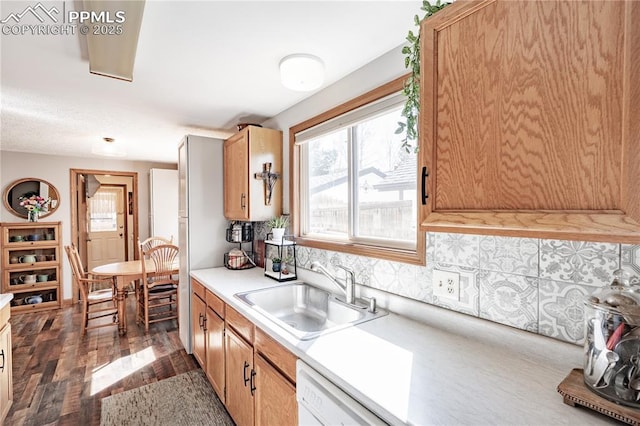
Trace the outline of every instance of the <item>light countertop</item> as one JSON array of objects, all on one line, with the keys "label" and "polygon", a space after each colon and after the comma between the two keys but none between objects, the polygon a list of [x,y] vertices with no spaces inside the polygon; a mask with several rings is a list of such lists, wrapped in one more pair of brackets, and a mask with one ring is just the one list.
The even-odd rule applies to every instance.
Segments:
[{"label": "light countertop", "polygon": [[10,303],[10,302],[13,298],[13,294],[11,293],[0,293],[0,309],[4,308],[6,305]]},{"label": "light countertop", "polygon": [[195,270],[190,274],[226,302],[247,317],[286,348],[391,424],[492,424],[497,425],[584,424],[611,424],[611,419],[586,409],[569,407],[555,388],[572,369],[582,367],[582,347],[425,304],[424,309],[430,311],[426,322],[418,322],[393,313],[383,317],[306,341],[300,341],[233,295],[237,293],[281,284],[264,276],[261,268],[239,271],[222,268]]}]

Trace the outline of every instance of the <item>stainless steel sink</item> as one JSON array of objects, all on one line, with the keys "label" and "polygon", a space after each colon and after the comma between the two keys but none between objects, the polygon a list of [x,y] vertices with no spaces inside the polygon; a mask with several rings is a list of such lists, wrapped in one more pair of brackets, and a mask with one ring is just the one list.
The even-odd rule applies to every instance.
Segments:
[{"label": "stainless steel sink", "polygon": [[293,283],[246,292],[238,293],[235,296],[270,319],[301,340],[309,340],[324,334],[345,328],[386,315],[386,311],[378,310],[374,313],[369,312],[365,307],[355,306],[347,304],[328,292],[305,283]]}]

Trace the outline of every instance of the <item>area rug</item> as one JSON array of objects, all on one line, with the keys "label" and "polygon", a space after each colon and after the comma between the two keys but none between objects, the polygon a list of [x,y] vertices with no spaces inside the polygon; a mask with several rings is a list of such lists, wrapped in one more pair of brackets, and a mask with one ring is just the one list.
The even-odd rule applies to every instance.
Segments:
[{"label": "area rug", "polygon": [[101,426],[144,425],[178,425],[182,426],[201,425],[235,425],[228,414],[201,370],[195,370],[108,397],[102,399],[101,416]]}]

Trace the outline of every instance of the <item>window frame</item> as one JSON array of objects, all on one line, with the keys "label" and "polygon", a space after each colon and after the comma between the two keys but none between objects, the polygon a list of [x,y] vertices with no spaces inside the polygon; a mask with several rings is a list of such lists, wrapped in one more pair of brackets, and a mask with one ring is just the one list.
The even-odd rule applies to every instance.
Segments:
[{"label": "window frame", "polygon": [[[309,247],[383,259],[418,265],[426,265],[426,233],[420,229],[420,215],[416,214],[416,249],[405,249],[368,245],[361,242],[347,241],[340,241],[306,237],[301,237],[301,209],[300,202],[304,197],[300,197],[302,163],[300,145],[295,145],[295,135],[303,131],[373,102],[398,92],[402,89],[408,75],[404,75],[383,85],[294,126],[289,129],[290,186],[289,191],[291,215],[291,227],[299,245]],[[416,182],[419,177],[418,171],[419,161],[416,170]],[[421,209],[418,203],[415,208]],[[417,195],[416,200],[420,199]]]}]

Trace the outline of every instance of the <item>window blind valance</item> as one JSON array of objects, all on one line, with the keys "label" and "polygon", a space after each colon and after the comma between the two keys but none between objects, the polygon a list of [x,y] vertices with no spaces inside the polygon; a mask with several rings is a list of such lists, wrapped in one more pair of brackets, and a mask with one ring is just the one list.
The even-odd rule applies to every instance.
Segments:
[{"label": "window blind valance", "polygon": [[295,144],[300,145],[305,143],[322,135],[328,134],[343,128],[353,126],[360,122],[370,120],[389,111],[401,105],[406,101],[406,97],[400,92],[398,92],[345,113],[341,115],[304,130],[295,134]]}]

